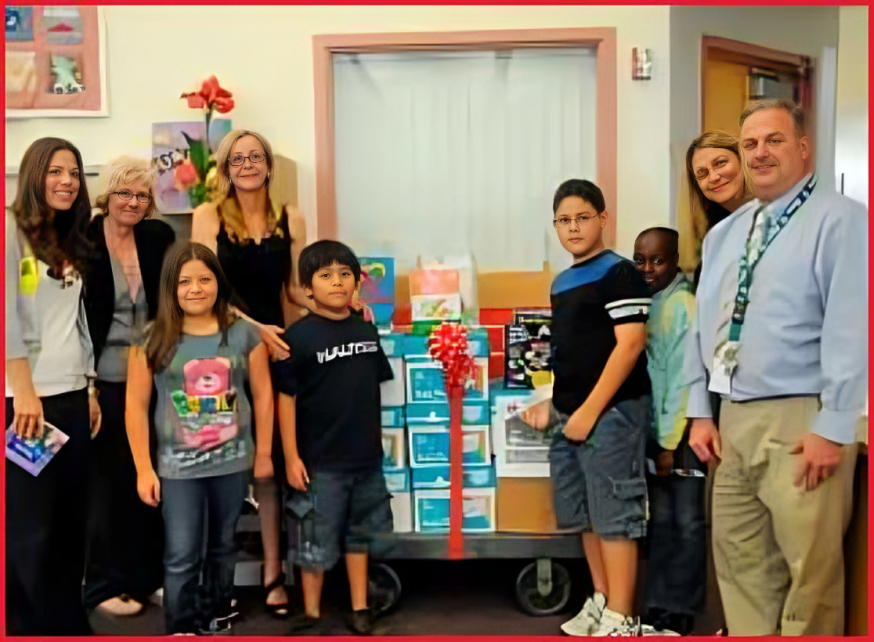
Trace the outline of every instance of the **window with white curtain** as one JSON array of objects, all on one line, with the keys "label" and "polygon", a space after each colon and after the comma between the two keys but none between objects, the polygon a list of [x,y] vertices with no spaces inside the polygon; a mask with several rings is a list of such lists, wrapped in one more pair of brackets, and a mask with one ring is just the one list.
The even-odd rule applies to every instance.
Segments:
[{"label": "window with white curtain", "polygon": [[400,273],[413,268],[419,255],[425,260],[471,252],[479,270],[540,270],[546,260],[558,271],[571,264],[570,256],[559,246],[552,224],[552,196],[558,184],[569,178],[595,179],[596,58],[594,49],[523,48],[503,51],[408,52],[375,54],[333,54],[337,217],[340,238],[362,256],[394,256]]}]

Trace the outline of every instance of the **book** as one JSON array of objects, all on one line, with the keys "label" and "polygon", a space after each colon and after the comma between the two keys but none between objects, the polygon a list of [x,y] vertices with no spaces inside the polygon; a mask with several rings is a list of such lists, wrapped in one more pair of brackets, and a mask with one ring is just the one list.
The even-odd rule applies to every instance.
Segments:
[{"label": "book", "polygon": [[12,424],[8,427],[6,435],[6,455],[7,459],[18,465],[32,475],[36,477],[55,456],[69,439],[69,436],[48,422],[44,422],[44,430],[41,438],[22,439],[14,432]]}]

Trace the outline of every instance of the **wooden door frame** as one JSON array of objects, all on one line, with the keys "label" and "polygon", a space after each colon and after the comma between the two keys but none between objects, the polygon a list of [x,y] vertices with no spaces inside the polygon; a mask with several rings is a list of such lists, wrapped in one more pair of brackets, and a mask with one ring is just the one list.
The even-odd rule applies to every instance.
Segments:
[{"label": "wooden door frame", "polygon": [[594,47],[596,51],[596,170],[595,181],[603,192],[609,217],[604,239],[608,246],[614,246],[616,236],[617,170],[617,96],[616,29],[611,27],[573,28],[410,33],[333,34],[313,36],[315,107],[316,177],[316,230],[318,239],[337,238],[338,231],[336,195],[333,53],[381,53],[407,51],[486,50],[518,48],[573,47]]},{"label": "wooden door frame", "polygon": [[813,73],[814,69],[810,57],[786,52],[744,42],[713,36],[702,36],[700,92],[701,121],[702,131],[704,126],[705,106],[704,86],[708,60],[712,51],[718,51],[735,55],[740,61],[751,66],[774,64],[780,66],[789,66],[798,69],[801,77],[800,88],[800,101],[805,111],[808,133],[812,143],[815,136],[815,113]]}]

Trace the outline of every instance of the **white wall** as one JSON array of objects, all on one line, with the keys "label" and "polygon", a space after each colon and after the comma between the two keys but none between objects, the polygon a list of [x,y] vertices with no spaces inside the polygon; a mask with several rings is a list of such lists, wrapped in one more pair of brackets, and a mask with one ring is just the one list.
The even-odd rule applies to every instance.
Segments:
[{"label": "white wall", "polygon": [[[70,139],[81,149],[86,165],[101,165],[124,153],[149,159],[151,148],[151,123],[158,121],[195,120],[201,117],[178,98],[182,92],[194,90],[202,79],[214,73],[222,85],[233,92],[237,107],[229,114],[235,125],[262,131],[278,152],[297,161],[299,205],[310,219],[309,232],[313,237],[315,198],[315,161],[312,35],[334,33],[465,30],[565,27],[616,27],[618,83],[618,250],[628,252],[638,231],[647,225],[666,224],[669,219],[669,7],[254,7],[206,6],[196,7],[106,6],[109,118],[7,120],[6,165],[16,166],[29,143],[42,136],[55,135]],[[631,50],[635,45],[652,49],[654,61],[653,79],[645,82],[631,80]]]},{"label": "white wall", "polygon": [[[838,46],[838,6],[709,7],[683,6],[670,8],[671,56],[670,65],[671,103],[670,107],[671,147],[670,153],[672,161],[670,182],[671,220],[676,210],[676,184],[683,174],[676,174],[683,167],[685,151],[692,140],[701,133],[700,90],[701,38],[706,35],[726,38],[814,58],[814,65],[818,64],[825,46]],[[834,87],[822,87],[817,76],[816,93],[834,92]],[[826,158],[831,158],[830,150],[823,150]]]},{"label": "white wall", "polygon": [[868,147],[868,6],[853,7],[839,7],[839,38],[837,68],[837,98],[835,144],[835,161],[836,185],[840,190],[840,175],[844,173],[844,194],[867,205],[869,192]]}]

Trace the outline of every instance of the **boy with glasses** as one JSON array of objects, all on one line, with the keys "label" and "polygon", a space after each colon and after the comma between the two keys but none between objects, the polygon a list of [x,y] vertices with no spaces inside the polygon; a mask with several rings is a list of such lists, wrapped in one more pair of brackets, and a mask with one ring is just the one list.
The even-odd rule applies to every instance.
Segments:
[{"label": "boy with glasses", "polygon": [[574,256],[574,265],[557,276],[551,288],[553,366],[555,378],[552,406],[548,400],[524,412],[522,418],[536,429],[546,429],[552,415],[558,419],[550,451],[550,471],[555,487],[555,509],[559,528],[580,530],[595,592],[576,617],[562,625],[562,631],[571,636],[638,636],[640,623],[632,617],[637,567],[637,540],[645,535],[647,513],[644,451],[651,403],[645,353],[646,325],[650,303],[649,290],[632,262],[605,248],[602,234],[607,221],[603,193],[588,180],[571,179],[559,186],[553,199],[554,223],[561,245]]}]

